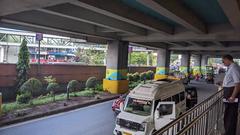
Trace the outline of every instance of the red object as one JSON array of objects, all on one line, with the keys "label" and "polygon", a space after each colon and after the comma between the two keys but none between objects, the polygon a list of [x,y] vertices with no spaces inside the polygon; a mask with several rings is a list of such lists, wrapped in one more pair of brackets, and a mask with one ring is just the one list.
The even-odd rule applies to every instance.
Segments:
[{"label": "red object", "polygon": [[201,77],[197,74],[196,73],[195,80],[197,80],[197,82],[200,78]]},{"label": "red object", "polygon": [[113,102],[112,106],[112,110],[116,113],[120,113],[121,109],[120,111],[120,105],[122,102],[123,104],[126,98],[126,95],[123,95],[121,96]]}]

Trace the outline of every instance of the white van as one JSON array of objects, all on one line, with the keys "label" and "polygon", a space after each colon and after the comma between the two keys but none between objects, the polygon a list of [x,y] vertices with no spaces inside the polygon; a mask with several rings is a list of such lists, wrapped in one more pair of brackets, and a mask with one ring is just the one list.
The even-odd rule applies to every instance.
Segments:
[{"label": "white van", "polygon": [[120,114],[117,116],[115,130],[112,132],[116,135],[151,135],[155,131],[160,129],[166,125],[184,112],[186,111],[185,88],[182,81],[175,81],[165,80],[163,81],[154,81],[150,83],[146,84],[140,84],[129,93],[124,103],[124,106],[122,105]]}]

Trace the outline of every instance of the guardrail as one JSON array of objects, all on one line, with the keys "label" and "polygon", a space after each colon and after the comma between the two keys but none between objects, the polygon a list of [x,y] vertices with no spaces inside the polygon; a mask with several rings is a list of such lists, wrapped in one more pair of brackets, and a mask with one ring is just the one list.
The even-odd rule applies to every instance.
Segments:
[{"label": "guardrail", "polygon": [[178,118],[173,121],[161,129],[153,133],[153,135],[212,135],[217,134],[217,129],[219,129],[219,121],[222,119],[224,110],[224,106],[222,101],[223,95],[223,90],[219,91],[215,94],[211,96],[201,103],[189,110]]}]

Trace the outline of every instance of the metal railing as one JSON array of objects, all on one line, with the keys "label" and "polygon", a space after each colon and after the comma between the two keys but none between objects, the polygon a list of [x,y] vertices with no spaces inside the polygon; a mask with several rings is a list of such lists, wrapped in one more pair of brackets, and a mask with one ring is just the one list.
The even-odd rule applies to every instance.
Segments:
[{"label": "metal railing", "polygon": [[224,108],[222,100],[223,96],[223,90],[222,90],[220,91],[219,91],[215,94],[211,96],[201,103],[189,110],[178,118],[167,125],[158,131],[154,132],[153,135],[213,135],[218,133],[216,132],[219,128],[219,123],[223,116]]}]

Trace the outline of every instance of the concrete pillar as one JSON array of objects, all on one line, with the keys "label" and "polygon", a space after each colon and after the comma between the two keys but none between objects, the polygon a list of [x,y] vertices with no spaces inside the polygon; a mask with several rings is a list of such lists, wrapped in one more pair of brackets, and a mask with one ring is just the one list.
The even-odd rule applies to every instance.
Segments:
[{"label": "concrete pillar", "polygon": [[147,52],[147,66],[150,66],[150,52]]},{"label": "concrete pillar", "polygon": [[181,61],[180,72],[184,73],[186,76],[189,74],[190,68],[189,69],[190,65],[190,53],[185,53],[181,55]]},{"label": "concrete pillar", "polygon": [[129,42],[120,41],[114,40],[116,41],[109,41],[108,45],[107,56],[106,72],[106,76],[104,80],[103,81],[103,88],[111,93],[117,94],[122,93],[124,93],[128,91],[128,82],[127,78],[128,66],[128,48]]},{"label": "concrete pillar", "polygon": [[204,55],[202,55],[201,60],[201,73],[204,74],[206,73],[206,67],[208,64],[208,56]]},{"label": "concrete pillar", "polygon": [[193,74],[194,75],[198,75],[196,74],[200,75],[201,73],[200,69],[202,68],[200,68],[201,64],[201,55],[195,55],[191,58],[193,58],[194,65],[192,66]]},{"label": "concrete pillar", "polygon": [[1,45],[0,47],[0,62],[3,62],[4,56],[4,49]]},{"label": "concrete pillar", "polygon": [[166,49],[158,49],[157,52],[157,66],[155,75],[154,79],[156,80],[165,79],[168,77],[169,70],[170,58],[170,51]]}]

